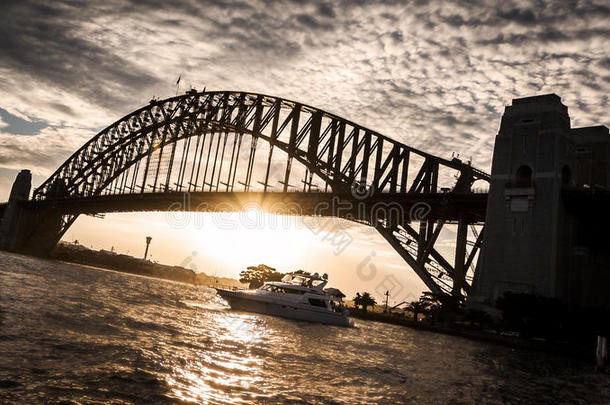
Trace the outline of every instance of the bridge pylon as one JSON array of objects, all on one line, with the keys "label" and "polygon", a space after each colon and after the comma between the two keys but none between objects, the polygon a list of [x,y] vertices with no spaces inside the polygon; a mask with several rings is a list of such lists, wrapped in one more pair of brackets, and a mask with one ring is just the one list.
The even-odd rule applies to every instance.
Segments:
[{"label": "bridge pylon", "polygon": [[16,251],[39,255],[43,255],[51,251],[56,245],[67,228],[65,222],[72,217],[64,213],[61,208],[50,206],[44,208],[27,206],[31,187],[31,172],[26,169],[19,172],[13,184],[9,199],[0,218],[0,248],[9,251]]},{"label": "bridge pylon", "polygon": [[[610,138],[606,127],[571,128],[568,110],[555,93],[512,100],[512,105],[506,107],[495,142],[489,195],[487,203],[485,244],[482,250],[470,300],[473,304],[493,307],[504,294],[528,294],[560,300],[571,306],[589,307],[610,305],[606,288],[610,278],[607,242],[603,249],[596,249],[592,239],[601,240],[601,247],[607,239],[605,232],[598,237],[590,238],[590,222],[601,223],[607,220],[606,209],[596,209],[593,198],[590,202],[586,198],[597,190],[598,196],[610,189]],[[579,214],[583,211],[589,212],[585,217]]]},{"label": "bridge pylon", "polygon": [[26,220],[26,215],[20,203],[28,200],[31,188],[31,172],[28,170],[21,170],[18,174],[12,187],[8,202],[1,217],[0,232],[0,248],[7,250],[14,250],[19,247],[24,236],[25,227],[23,225]]}]

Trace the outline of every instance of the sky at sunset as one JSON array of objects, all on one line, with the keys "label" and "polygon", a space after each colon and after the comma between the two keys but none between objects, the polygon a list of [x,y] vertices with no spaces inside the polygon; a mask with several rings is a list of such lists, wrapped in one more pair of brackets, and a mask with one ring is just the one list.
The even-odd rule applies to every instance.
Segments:
[{"label": "sky at sunset", "polygon": [[[610,124],[607,108],[610,85],[610,6],[607,1],[311,1],[103,1],[99,2],[4,0],[0,4],[0,200],[6,200],[18,169],[31,169],[35,188],[87,140],[114,121],[148,103],[151,98],[175,96],[177,79],[181,74],[180,93],[192,88],[214,90],[242,90],[274,95],[319,107],[424,151],[449,159],[453,151],[473,160],[473,165],[489,172],[493,144],[504,108],[513,98],[556,92],[568,107],[573,127]],[[425,288],[402,260],[373,229],[340,220],[322,220],[308,227],[307,221],[262,215],[254,225],[245,214],[187,214],[180,227],[165,213],[107,214],[104,219],[82,216],[63,237],[91,246],[142,256],[145,236],[152,236],[151,252],[154,260],[170,264],[181,264],[209,274],[236,277],[246,265],[265,263],[284,271],[300,269],[329,273],[331,282],[351,295],[357,290],[381,291],[394,285],[395,296],[390,300],[413,299]],[[337,225],[348,232],[352,240],[340,252],[328,236]]]}]

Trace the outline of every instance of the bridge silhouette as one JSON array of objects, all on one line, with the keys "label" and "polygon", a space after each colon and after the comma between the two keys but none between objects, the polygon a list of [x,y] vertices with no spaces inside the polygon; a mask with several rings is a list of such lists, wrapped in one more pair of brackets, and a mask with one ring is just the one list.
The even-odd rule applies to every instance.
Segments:
[{"label": "bridge silhouette", "polygon": [[[279,214],[339,217],[375,227],[432,292],[466,296],[470,290],[484,233],[471,225],[484,225],[488,193],[475,191],[488,185],[491,176],[456,158],[444,159],[414,148],[320,109],[293,101],[256,93],[225,91],[191,92],[163,100],[156,100],[116,121],[84,144],[29,196],[29,189],[18,205],[21,223],[4,248],[39,253],[49,252],[79,215],[128,211],[240,211],[255,204],[262,210]],[[442,230],[449,224],[456,225],[455,254],[449,260],[437,246]],[[11,207],[10,201],[0,207],[0,217]]]}]

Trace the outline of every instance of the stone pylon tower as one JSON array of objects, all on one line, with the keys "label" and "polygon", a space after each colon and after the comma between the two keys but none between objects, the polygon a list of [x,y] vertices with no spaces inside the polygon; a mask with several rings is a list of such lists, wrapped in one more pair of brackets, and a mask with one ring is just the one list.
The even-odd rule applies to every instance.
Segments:
[{"label": "stone pylon tower", "polygon": [[495,143],[492,166],[492,177],[488,200],[484,242],[471,296],[472,301],[495,305],[497,299],[506,291],[531,293],[549,297],[565,298],[568,293],[570,237],[570,222],[561,197],[562,188],[573,182],[574,148],[567,109],[556,94],[550,94],[513,100],[512,105],[506,107]]},{"label": "stone pylon tower", "polygon": [[15,249],[18,244],[20,236],[23,231],[22,226],[24,219],[24,213],[19,205],[21,201],[28,201],[31,185],[31,172],[28,170],[21,170],[18,174],[13,184],[6,209],[1,219],[0,230],[0,248],[10,250]]}]

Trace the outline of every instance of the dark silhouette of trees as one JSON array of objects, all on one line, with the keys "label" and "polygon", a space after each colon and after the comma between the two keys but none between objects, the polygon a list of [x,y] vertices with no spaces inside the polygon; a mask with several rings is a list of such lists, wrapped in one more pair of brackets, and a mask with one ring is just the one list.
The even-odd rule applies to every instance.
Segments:
[{"label": "dark silhouette of trees", "polygon": [[247,269],[240,272],[240,277],[239,281],[243,283],[248,283],[250,288],[254,289],[259,287],[263,285],[265,281],[280,281],[284,275],[284,274],[276,271],[276,269],[264,264],[260,264],[256,266],[251,266],[247,267]]},{"label": "dark silhouette of trees", "polygon": [[359,305],[366,313],[368,307],[370,306],[374,306],[376,304],[376,300],[367,292],[365,292],[361,294],[356,292],[356,296],[353,300],[354,304],[358,309]]},{"label": "dark silhouette of trees", "polygon": [[436,323],[442,323],[446,324],[452,322],[461,311],[462,304],[459,298],[446,294],[437,294],[430,292],[424,292],[418,301],[411,303],[414,307],[409,308],[414,314],[414,320],[418,320],[416,318],[419,313],[423,313],[427,316],[427,320]]},{"label": "dark silhouette of trees", "polygon": [[460,311],[461,303],[460,299],[454,296],[446,294],[437,294],[430,292],[424,292],[420,298],[420,302],[428,303],[432,312],[436,311],[441,310],[449,312],[456,312]]},{"label": "dark silhouette of trees", "polygon": [[502,316],[508,327],[520,333],[522,337],[542,336],[547,338],[554,339],[564,334],[566,324],[569,319],[569,309],[563,302],[558,299],[539,296],[532,294],[507,292],[497,300],[497,306],[502,312]]},{"label": "dark silhouette of trees", "polygon": [[470,323],[471,326],[481,328],[486,326],[490,326],[493,322],[491,317],[486,311],[471,308],[467,308],[464,312],[462,316],[463,321]]},{"label": "dark silhouette of trees", "polygon": [[421,314],[428,314],[430,310],[431,306],[429,302],[423,301],[419,300],[421,301],[414,301],[408,304],[407,309],[412,312],[413,316],[413,321],[418,322],[418,315]]},{"label": "dark silhouette of trees", "polygon": [[354,306],[355,306],[357,310],[361,303],[362,298],[359,292],[357,292],[355,297],[353,299]]}]

